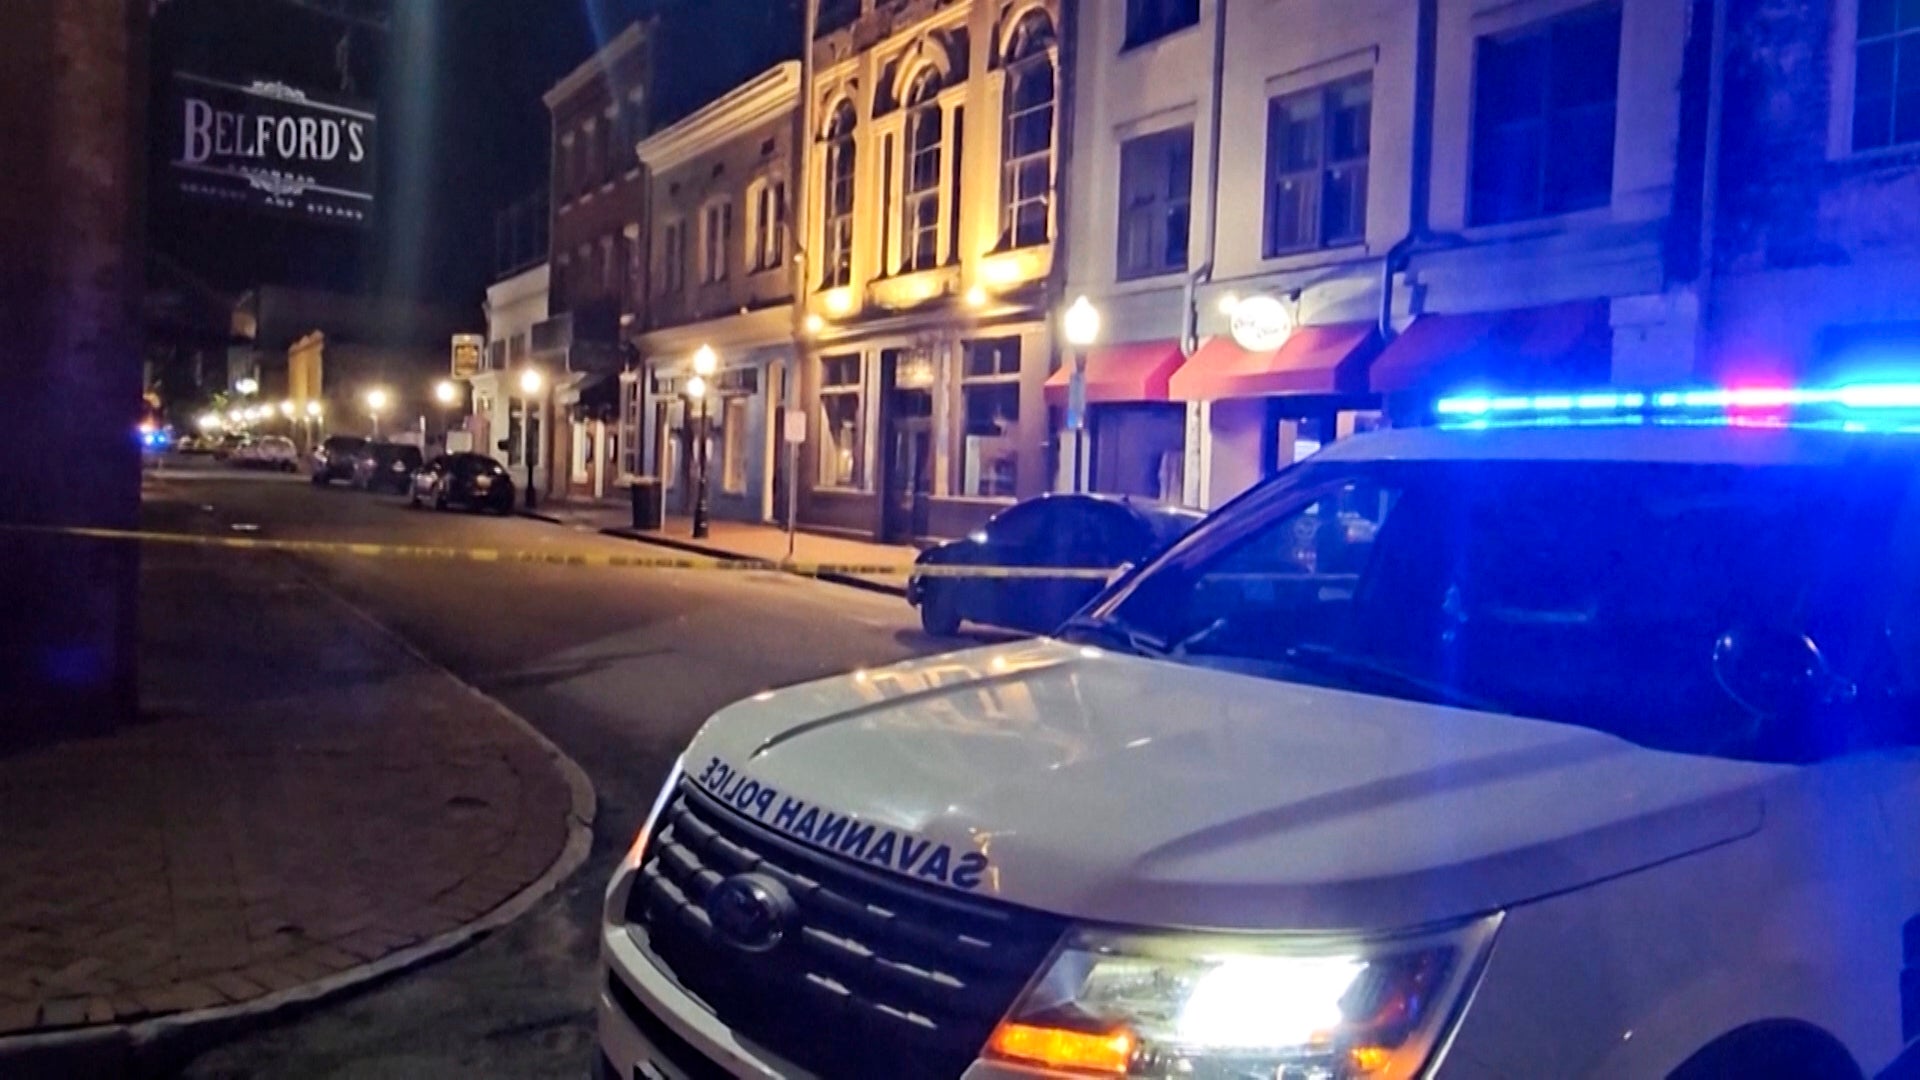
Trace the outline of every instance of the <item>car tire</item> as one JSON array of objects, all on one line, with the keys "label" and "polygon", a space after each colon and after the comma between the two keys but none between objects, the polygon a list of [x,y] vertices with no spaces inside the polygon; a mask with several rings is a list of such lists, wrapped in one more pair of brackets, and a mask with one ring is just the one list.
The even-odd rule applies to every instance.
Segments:
[{"label": "car tire", "polygon": [[962,621],[955,600],[950,591],[928,582],[923,588],[924,592],[920,605],[920,616],[923,630],[930,635],[937,637],[951,637],[957,632]]}]

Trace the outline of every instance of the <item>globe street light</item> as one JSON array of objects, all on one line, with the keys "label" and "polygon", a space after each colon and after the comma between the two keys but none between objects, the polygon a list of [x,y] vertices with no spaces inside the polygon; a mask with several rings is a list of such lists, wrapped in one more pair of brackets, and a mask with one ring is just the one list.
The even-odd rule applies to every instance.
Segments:
[{"label": "globe street light", "polygon": [[246,377],[236,381],[234,388],[241,396],[250,396],[259,392],[259,384],[256,378]]},{"label": "globe street light", "polygon": [[368,391],[365,396],[365,402],[372,421],[372,433],[375,440],[380,438],[380,415],[389,406],[390,396],[385,389],[377,387]]},{"label": "globe street light", "polygon": [[696,433],[696,458],[695,501],[693,512],[692,535],[694,539],[704,539],[710,535],[709,482],[708,470],[710,431],[708,402],[709,390],[708,379],[715,374],[719,365],[717,354],[710,345],[701,345],[692,358],[693,374],[687,382],[687,395],[699,405]]},{"label": "globe street light", "polygon": [[529,511],[537,507],[537,499],[535,484],[535,454],[538,446],[534,440],[535,410],[536,406],[535,397],[541,393],[545,385],[543,375],[537,368],[529,367],[521,372],[518,383],[523,395],[521,432],[522,438],[522,454],[526,469],[526,483],[524,497],[525,506]]},{"label": "globe street light", "polygon": [[435,385],[434,392],[436,400],[443,406],[451,406],[456,402],[457,390],[454,384],[449,380],[441,380]]},{"label": "globe street light", "polygon": [[1073,489],[1077,493],[1084,488],[1084,459],[1087,436],[1085,430],[1087,350],[1097,341],[1101,327],[1101,313],[1086,296],[1082,295],[1075,300],[1063,317],[1063,332],[1072,351],[1073,368],[1069,385],[1069,399],[1067,411],[1067,427],[1074,432]]}]

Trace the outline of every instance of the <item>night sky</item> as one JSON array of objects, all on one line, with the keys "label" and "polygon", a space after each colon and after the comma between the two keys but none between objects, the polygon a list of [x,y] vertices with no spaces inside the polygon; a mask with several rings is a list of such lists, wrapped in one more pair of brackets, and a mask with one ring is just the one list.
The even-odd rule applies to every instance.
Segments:
[{"label": "night sky", "polygon": [[[414,297],[475,310],[493,276],[493,212],[546,182],[549,129],[541,94],[634,19],[657,13],[662,21],[656,123],[683,115],[770,64],[798,53],[798,0],[394,0],[390,33],[356,31],[349,51],[361,97],[374,99],[380,122],[376,221],[364,230],[318,227],[252,212],[190,203],[171,192],[167,164],[175,149],[155,138],[149,220],[153,250],[220,289],[233,293],[259,283],[281,283]],[[154,20],[154,109],[169,110],[172,72],[182,70],[234,77],[269,77],[337,93],[339,26],[276,0],[168,0]]]}]

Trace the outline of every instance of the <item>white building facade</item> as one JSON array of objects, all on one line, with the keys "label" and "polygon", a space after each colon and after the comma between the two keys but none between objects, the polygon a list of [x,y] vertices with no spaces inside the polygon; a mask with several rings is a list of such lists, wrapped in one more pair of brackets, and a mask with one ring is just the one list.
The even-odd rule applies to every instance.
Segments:
[{"label": "white building facade", "polygon": [[486,292],[487,341],[481,369],[471,377],[471,418],[469,425],[476,452],[486,453],[509,466],[521,465],[525,446],[513,400],[521,394],[515,381],[529,358],[534,328],[548,319],[550,278],[548,264],[543,261],[495,282]]},{"label": "white building facade", "polygon": [[[698,440],[705,436],[709,503],[715,518],[754,522],[773,521],[785,512],[788,462],[781,439],[790,379],[795,369],[790,181],[794,164],[795,111],[799,108],[800,66],[796,60],[770,69],[689,116],[640,142],[636,151],[648,174],[651,229],[648,258],[650,288],[636,337],[642,367],[623,376],[630,430],[648,433],[637,449],[639,472],[662,478],[668,512],[691,513],[697,481]],[[714,351],[718,366],[700,400],[687,395],[694,355],[703,347]]]},{"label": "white building facade", "polygon": [[1688,377],[1699,329],[1695,285],[1673,254],[1691,197],[1681,159],[1693,6],[1673,0],[1118,0],[1080,5],[1070,183],[1068,295],[1087,294],[1105,315],[1102,340],[1087,356],[1087,485],[1212,508],[1329,440],[1411,413],[1440,390],[1467,386],[1575,385]]}]

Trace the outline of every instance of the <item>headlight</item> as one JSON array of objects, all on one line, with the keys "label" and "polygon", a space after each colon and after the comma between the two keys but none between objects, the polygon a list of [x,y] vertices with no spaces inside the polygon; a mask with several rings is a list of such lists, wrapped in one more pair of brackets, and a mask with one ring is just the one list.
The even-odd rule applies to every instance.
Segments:
[{"label": "headlight", "polygon": [[1085,930],[1071,934],[991,1036],[986,1054],[999,1060],[1112,1076],[1190,1080],[1398,1078],[1418,1075],[1450,1028],[1492,942],[1498,915],[1430,934],[1383,940],[1183,934],[1132,934]]},{"label": "headlight", "polygon": [[676,759],[621,865],[611,877],[603,903],[603,921],[609,925],[622,921],[628,891],[634,873],[644,861],[647,845],[657,826],[659,819],[673,799],[683,774],[683,759]]}]

